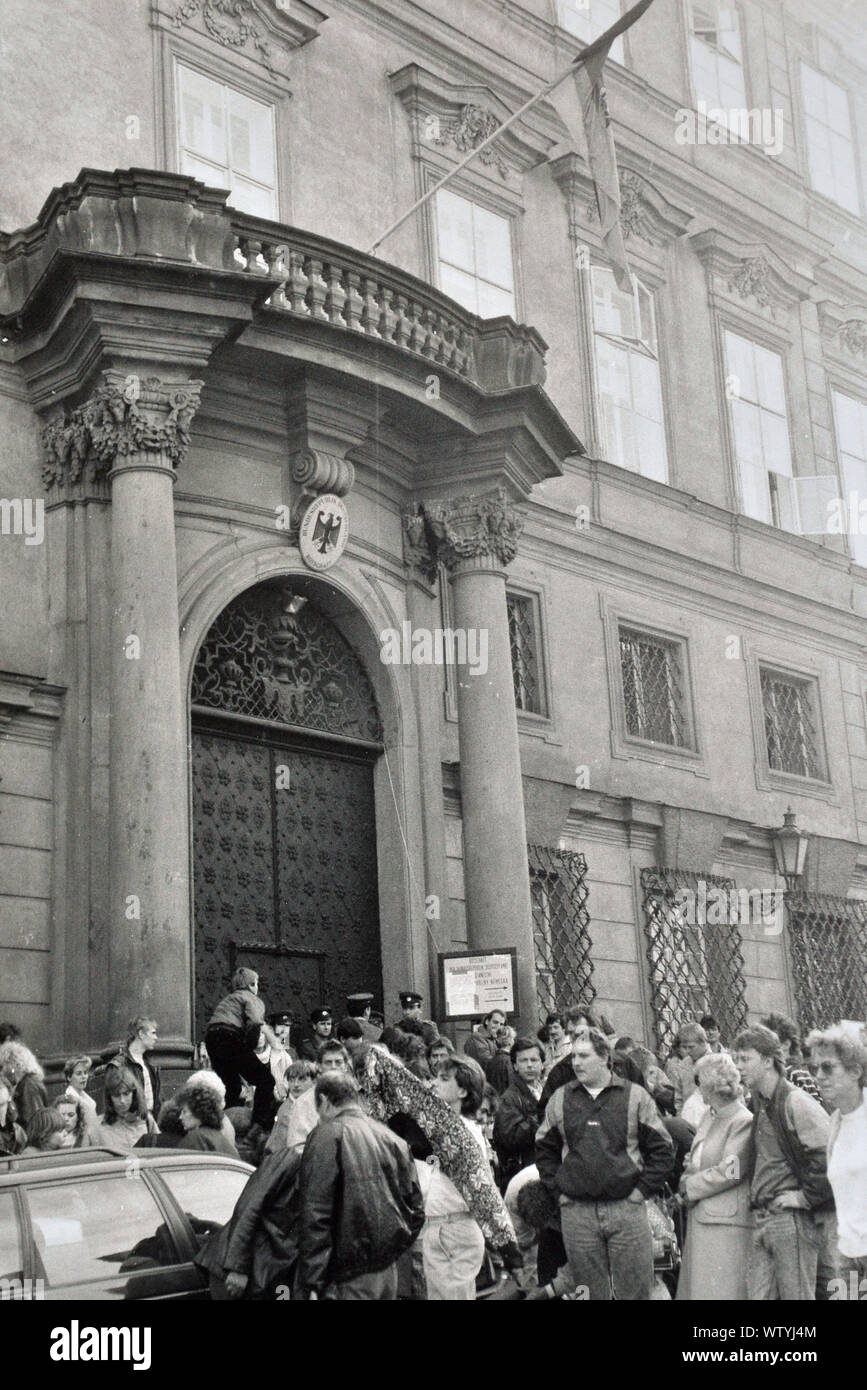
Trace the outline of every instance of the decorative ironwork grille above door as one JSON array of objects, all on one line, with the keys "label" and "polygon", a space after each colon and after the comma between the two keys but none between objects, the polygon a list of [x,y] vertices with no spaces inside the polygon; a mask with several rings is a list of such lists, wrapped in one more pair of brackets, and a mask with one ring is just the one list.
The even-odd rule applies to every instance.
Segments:
[{"label": "decorative ironwork grille above door", "polygon": [[355,653],[327,617],[308,602],[300,603],[287,585],[268,584],[243,593],[217,618],[200,650],[193,677],[192,741],[195,914],[195,1003],[197,1036],[201,1038],[211,1010],[230,984],[232,969],[248,964],[261,974],[260,990],[270,1009],[288,1009],[299,1023],[320,1003],[341,1011],[344,995],[364,989],[382,997],[373,765],[380,746],[381,726],[372,687]]},{"label": "decorative ironwork grille above door", "polygon": [[824,895],[791,893],[786,895],[790,944],[799,1022],[804,1033],[813,1028],[825,1028],[844,1019],[863,1020],[867,1015],[867,902]]}]

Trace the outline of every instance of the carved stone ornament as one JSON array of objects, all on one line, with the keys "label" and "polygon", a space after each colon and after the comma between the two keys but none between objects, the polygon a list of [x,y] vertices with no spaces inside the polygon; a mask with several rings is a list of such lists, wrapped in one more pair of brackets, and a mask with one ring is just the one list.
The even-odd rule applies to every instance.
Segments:
[{"label": "carved stone ornament", "polygon": [[839,331],[839,339],[842,347],[854,355],[867,355],[867,321],[856,319],[851,319],[842,324]]},{"label": "carved stone ornament", "polygon": [[625,239],[632,237],[653,245],[655,240],[650,229],[650,221],[643,193],[642,182],[638,176],[627,171],[620,178],[620,191],[621,197],[620,220]]},{"label": "carved stone ornament", "polygon": [[[205,27],[210,36],[223,47],[240,50],[251,44],[270,73],[275,72],[271,49],[264,39],[260,28],[247,17],[256,13],[252,0],[184,0],[172,16],[172,26],[179,29],[200,13]],[[228,16],[230,23],[224,23],[218,16]]]},{"label": "carved stone ornament", "polygon": [[752,296],[760,306],[769,308],[772,304],[772,296],[769,289],[769,279],[773,270],[769,262],[764,256],[760,255],[755,257],[741,261],[729,281],[729,289],[744,299]]},{"label": "carved stone ornament", "polygon": [[321,494],[331,493],[340,498],[345,497],[352,489],[355,479],[354,465],[348,459],[319,450],[304,448],[293,455],[291,469],[293,481],[300,485],[300,490],[292,509],[290,524],[290,539],[297,540],[302,518],[313,500]]},{"label": "carved stone ornament", "polygon": [[153,454],[156,461],[176,467],[188,447],[192,421],[198,407],[202,382],[164,383],[154,376],[143,380],[134,375],[107,374],[105,384],[97,388],[91,397],[60,420],[53,421],[43,428],[45,456],[43,479],[47,487],[65,487],[101,483],[118,462],[133,454]]},{"label": "carved stone ornament", "polygon": [[436,499],[422,503],[416,515],[405,519],[405,525],[417,548],[422,547],[422,525],[431,565],[441,562],[451,571],[463,561],[481,557],[493,559],[505,567],[514,559],[524,521],[510,504],[504,488],[498,488],[489,493],[468,495],[450,499]]},{"label": "carved stone ornament", "polygon": [[[493,112],[475,104],[464,104],[461,109],[458,119],[444,129],[435,143],[442,146],[450,140],[460,152],[466,154],[475,149],[496,130],[501,123]],[[481,164],[496,167],[501,179],[506,179],[510,168],[493,145],[479,155]]]}]

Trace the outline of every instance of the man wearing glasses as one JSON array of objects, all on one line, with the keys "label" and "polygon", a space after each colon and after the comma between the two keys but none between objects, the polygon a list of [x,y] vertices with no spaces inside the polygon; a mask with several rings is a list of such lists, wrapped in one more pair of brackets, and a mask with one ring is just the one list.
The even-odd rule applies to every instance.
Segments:
[{"label": "man wearing glasses", "polygon": [[833,1199],[825,1163],[830,1121],[821,1105],[787,1080],[780,1041],[774,1032],[759,1025],[741,1032],[734,1044],[734,1058],[744,1086],[751,1092],[754,1114],[751,1157],[749,1161],[750,1201],[755,1217],[747,1274],[748,1300],[815,1301],[819,1257],[826,1243],[826,1222],[833,1219]]}]

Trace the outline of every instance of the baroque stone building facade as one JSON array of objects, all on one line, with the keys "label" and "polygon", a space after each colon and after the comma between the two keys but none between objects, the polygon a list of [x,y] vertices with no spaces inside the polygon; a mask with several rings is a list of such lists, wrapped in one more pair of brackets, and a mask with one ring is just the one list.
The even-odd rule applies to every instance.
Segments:
[{"label": "baroque stone building facade", "polygon": [[[0,1007],[43,1053],[107,1045],[133,1012],[155,1013],[166,1055],[183,1063],[234,964],[255,963],[270,1002],[300,1011],[367,987],[392,1010],[399,989],[414,985],[438,1012],[438,953],[515,947],[522,1021],[575,997],[595,1000],[623,1031],[667,1045],[677,1020],[713,1010],[727,1029],[774,1007],[813,1019],[864,1013],[867,964],[867,576],[857,497],[867,495],[867,251],[863,41],[847,7],[751,0],[724,7],[658,0],[615,49],[607,77],[634,294],[618,292],[604,254],[585,154],[559,101],[538,104],[371,255],[380,233],[612,20],[617,0],[318,1],[141,0],[122,14],[107,0],[42,11],[13,0],[2,61],[30,75],[26,97],[2,84],[7,149],[0,199],[0,404],[3,426],[0,856]],[[689,896],[782,889],[773,843],[789,804],[809,841],[804,872],[784,910],[689,914]],[[382,660],[384,632],[484,634],[485,665]],[[340,498],[350,522],[335,563],[314,567],[299,552],[299,526],[311,503]]]}]

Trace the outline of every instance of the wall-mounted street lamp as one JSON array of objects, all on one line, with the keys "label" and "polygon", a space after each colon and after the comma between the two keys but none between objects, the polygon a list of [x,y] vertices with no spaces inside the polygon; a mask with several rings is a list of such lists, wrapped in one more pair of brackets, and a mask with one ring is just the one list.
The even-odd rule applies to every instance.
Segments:
[{"label": "wall-mounted street lamp", "polygon": [[773,834],[773,843],[778,872],[784,877],[788,891],[795,891],[803,874],[806,855],[809,841],[808,837],[799,830],[795,822],[795,815],[790,806],[784,814],[784,825]]}]

